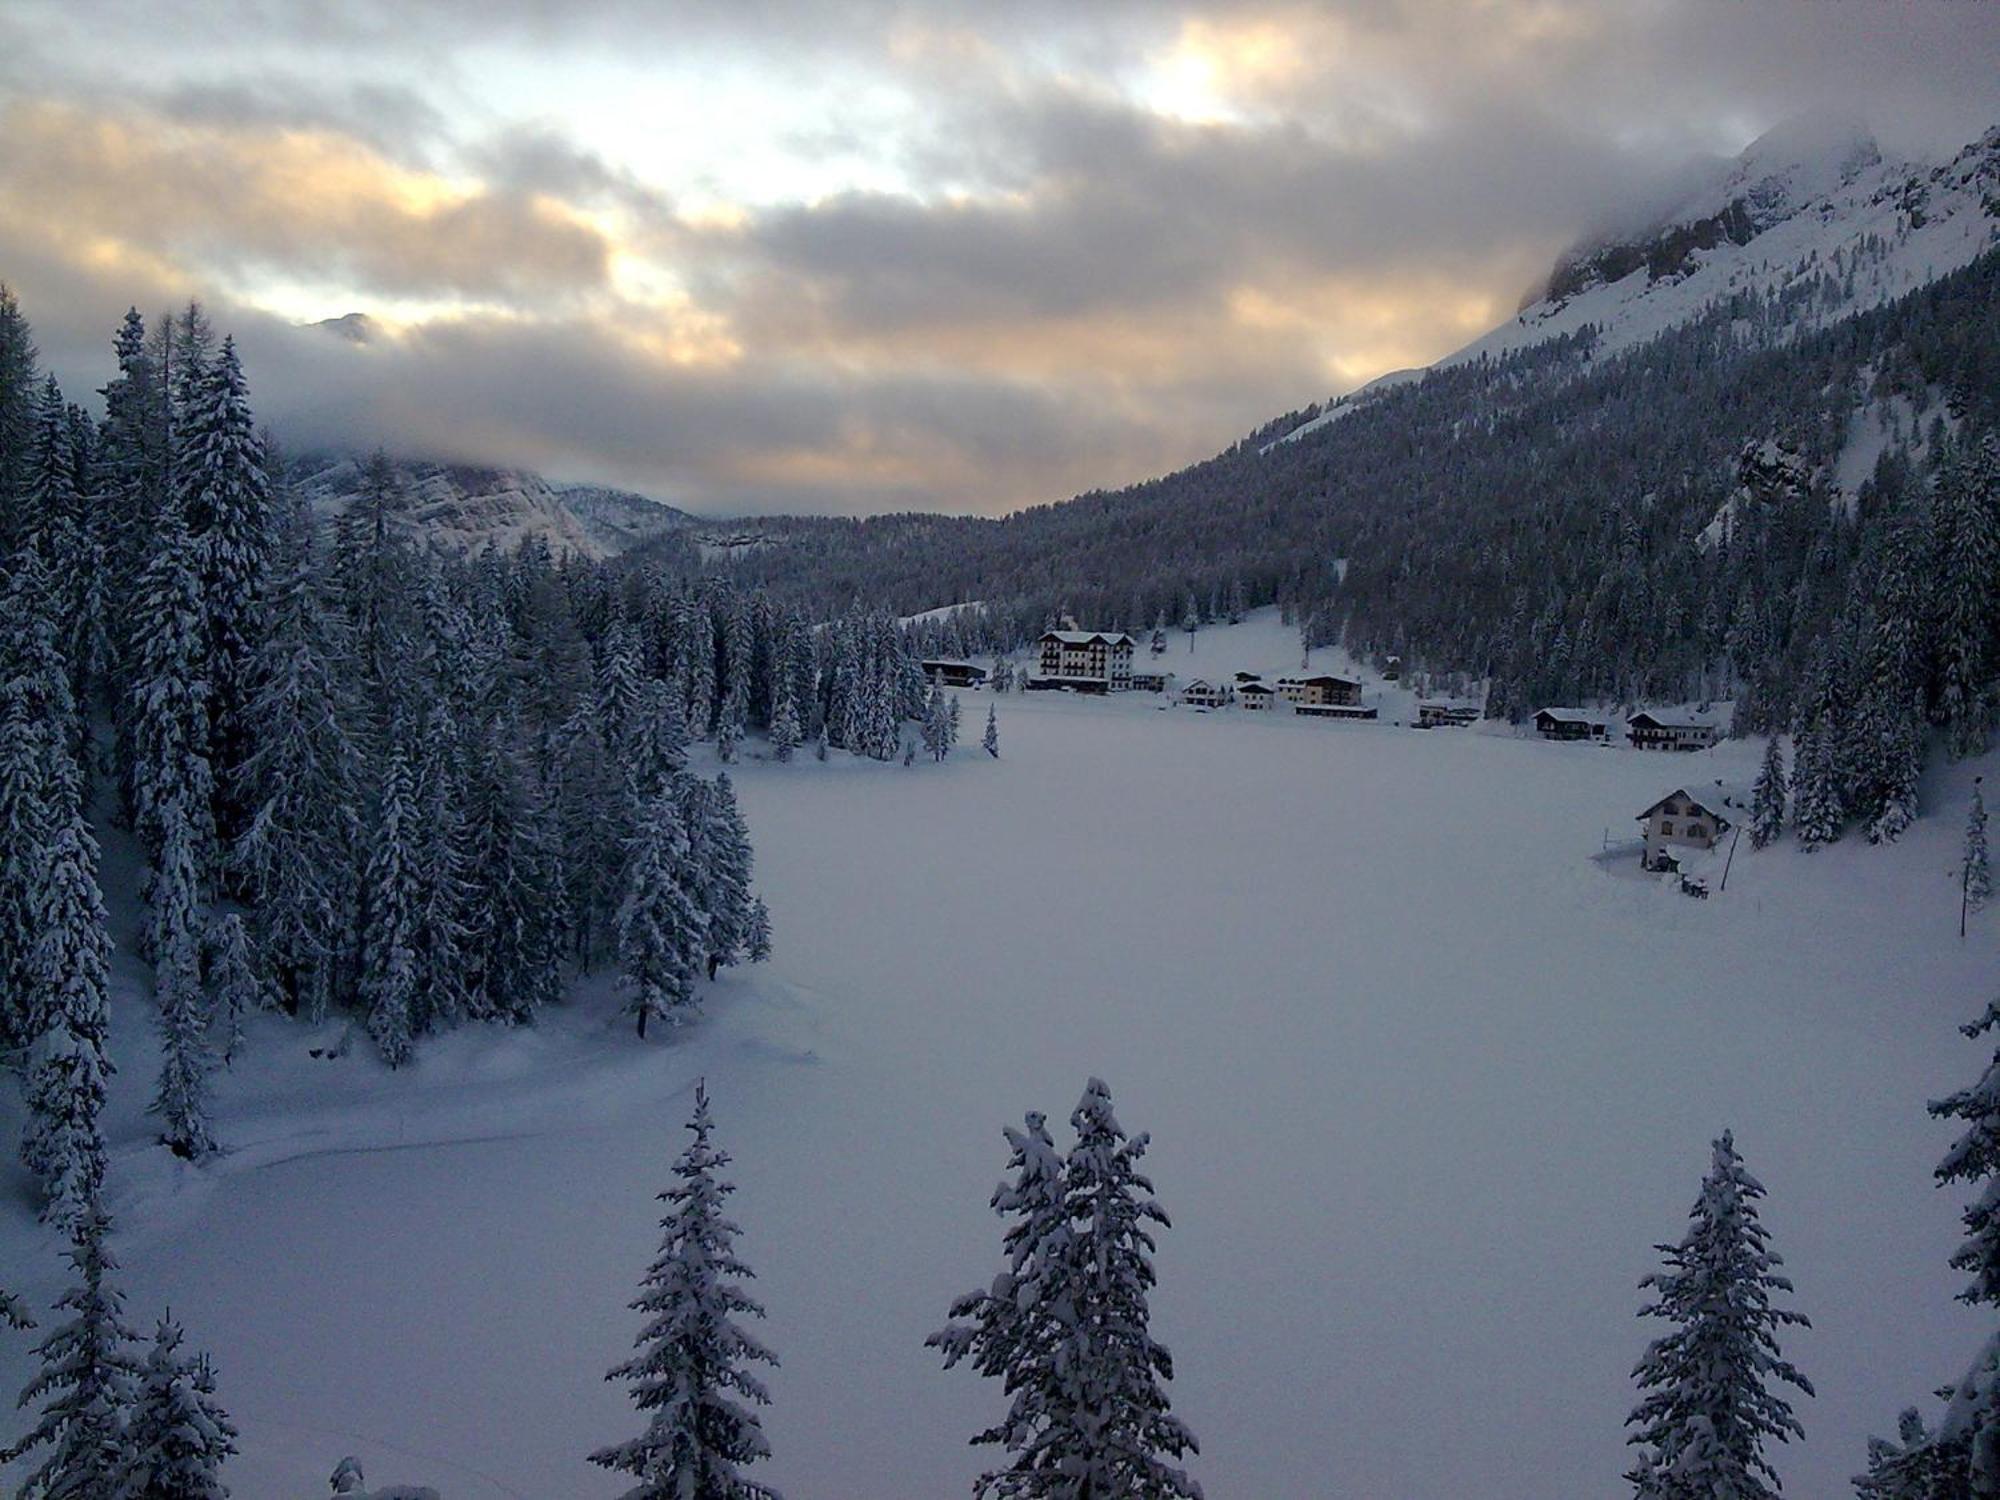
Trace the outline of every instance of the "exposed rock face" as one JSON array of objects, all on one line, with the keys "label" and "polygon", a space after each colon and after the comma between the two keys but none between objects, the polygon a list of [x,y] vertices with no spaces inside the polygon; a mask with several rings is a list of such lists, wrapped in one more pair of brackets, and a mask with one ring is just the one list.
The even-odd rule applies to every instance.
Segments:
[{"label": "exposed rock face", "polygon": [[[401,496],[397,519],[404,531],[458,550],[474,550],[490,543],[506,551],[533,537],[544,540],[555,553],[575,553],[595,559],[617,555],[644,541],[692,524],[686,513],[629,492],[589,485],[557,485],[529,471],[401,461],[394,464]],[[292,465],[291,481],[322,515],[339,516],[362,489],[365,464],[352,456],[303,458]]]}]

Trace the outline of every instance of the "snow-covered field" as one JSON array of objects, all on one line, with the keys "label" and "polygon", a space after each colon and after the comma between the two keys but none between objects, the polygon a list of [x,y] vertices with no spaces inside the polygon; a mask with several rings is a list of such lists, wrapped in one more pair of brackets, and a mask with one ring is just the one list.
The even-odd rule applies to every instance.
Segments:
[{"label": "snow-covered field", "polygon": [[[985,697],[967,694],[967,746],[948,765],[744,764],[737,777],[779,939],[775,961],[712,986],[709,1019],[677,1041],[640,1045],[613,1019],[603,977],[536,1033],[454,1035],[393,1078],[366,1056],[313,1060],[317,1037],[271,1021],[225,1087],[219,1130],[235,1153],[198,1172],[144,1144],[151,1064],[137,969],[121,968],[114,1203],[135,1319],[168,1304],[213,1351],[246,1451],[231,1468],[237,1500],[308,1500],[342,1453],[360,1453],[372,1482],[429,1482],[449,1500],[613,1496],[621,1486],[582,1455],[635,1429],[623,1391],[602,1379],[637,1327],[624,1305],[655,1246],[655,1211],[698,1074],[707,1076],[775,1349],[768,1476],[796,1500],[915,1500],[964,1495],[985,1454],[964,1439],[998,1411],[999,1392],[922,1348],[952,1297],[991,1276],[1001,1229],[985,1201],[1005,1162],[999,1128],[1034,1107],[1065,1118],[1090,1073],[1110,1081],[1125,1125],[1155,1133],[1150,1167],[1175,1226],[1163,1239],[1154,1326],[1176,1355],[1175,1407],[1204,1440],[1194,1470],[1212,1497],[1581,1500],[1619,1495],[1629,1370],[1649,1332],[1633,1317],[1654,1241],[1678,1236],[1714,1134],[1727,1125],[1770,1191],[1767,1218],[1816,1326],[1786,1345],[1821,1392],[1801,1410],[1809,1439],[1779,1455],[1790,1494],[1837,1496],[1875,1433],[1970,1357],[1982,1320],[1953,1302],[1956,1197],[1929,1184],[1949,1131],[1925,1118],[1924,1099],[1975,1077],[1983,1049],[1956,1036],[1991,988],[2000,912],[1959,943],[1953,865],[1967,767],[1928,789],[1952,808],[1889,849],[1739,851],[1727,891],[1704,903],[1591,859],[1673,784],[1752,774],[1755,746],[1681,757],[1439,732],[1032,695],[1001,698],[1002,760],[976,750]],[[44,1302],[59,1270],[15,1175],[0,1216],[3,1277]],[[1275,625],[1203,632],[1196,662],[1288,670]],[[0,1386],[19,1386],[30,1341],[0,1338]]]}]

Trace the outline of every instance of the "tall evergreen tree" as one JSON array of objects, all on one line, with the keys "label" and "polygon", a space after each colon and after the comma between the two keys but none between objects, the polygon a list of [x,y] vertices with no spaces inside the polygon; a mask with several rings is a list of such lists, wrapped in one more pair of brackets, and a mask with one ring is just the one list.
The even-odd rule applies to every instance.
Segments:
[{"label": "tall evergreen tree", "polygon": [[1788,1401],[1770,1387],[1779,1382],[1813,1395],[1811,1383],[1780,1354],[1775,1333],[1784,1326],[1810,1326],[1803,1314],[1771,1306],[1771,1293],[1793,1291],[1755,1207],[1765,1190],[1746,1170],[1727,1131],[1713,1145],[1712,1163],[1690,1215],[1690,1227],[1680,1243],[1658,1245],[1665,1268],[1640,1282],[1655,1295],[1640,1314],[1670,1321],[1673,1331],[1653,1341],[1633,1373],[1644,1395],[1627,1422],[1642,1455],[1628,1476],[1640,1500],[1767,1500],[1779,1490],[1777,1476],[1764,1453],[1765,1442],[1804,1435]]},{"label": "tall evergreen tree", "polygon": [[72,1316],[49,1333],[36,1350],[41,1365],[21,1393],[20,1405],[43,1404],[39,1422],[27,1435],[0,1454],[0,1461],[13,1462],[39,1450],[47,1450],[18,1493],[22,1500],[103,1500],[114,1495],[124,1464],[126,1421],[136,1392],[140,1369],[131,1347],[136,1335],[124,1320],[124,1297],[109,1278],[119,1267],[108,1246],[109,1216],[93,1202],[76,1220],[69,1258],[78,1280],[55,1304]]},{"label": "tall evergreen tree", "polygon": [[348,728],[351,718],[339,678],[334,624],[321,606],[316,588],[310,515],[297,505],[289,512],[269,593],[265,599],[263,636],[251,671],[250,717],[259,725],[255,745],[235,774],[246,823],[229,852],[232,883],[252,906],[260,949],[286,1007],[317,1019],[333,1001],[354,918],[358,867],[360,757]]},{"label": "tall evergreen tree", "polygon": [[236,1452],[236,1429],[217,1401],[211,1368],[204,1356],[186,1356],[179,1348],[185,1334],[171,1316],[161,1318],[138,1381],[132,1411],[123,1438],[124,1458],[115,1500],[228,1500],[229,1489],[220,1476],[225,1461]]},{"label": "tall evergreen tree", "polygon": [[192,849],[192,817],[185,811],[182,793],[173,794],[160,808],[161,849],[152,880],[151,951],[161,1044],[161,1072],[151,1110],[163,1119],[162,1140],[178,1155],[193,1159],[215,1149],[208,1118],[210,1082],[216,1058],[209,1040],[210,1013],[201,979],[201,937],[205,928]]},{"label": "tall evergreen tree", "polygon": [[989,704],[989,712],[982,740],[982,745],[988,755],[994,758],[999,758],[999,736],[997,726],[997,707]]},{"label": "tall evergreen tree", "polygon": [[159,521],[133,605],[140,618],[131,690],[135,715],[133,785],[136,825],[151,857],[158,859],[163,838],[162,807],[177,797],[186,820],[198,877],[205,886],[213,842],[209,714],[208,649],[195,546],[179,514],[171,510]]},{"label": "tall evergreen tree", "polygon": [[753,1275],[734,1250],[742,1230],[725,1215],[725,1202],[735,1188],[720,1176],[731,1158],[711,1144],[712,1124],[705,1087],[698,1083],[689,1128],[694,1137],[672,1169],[679,1182],[659,1196],[667,1205],[661,1250],[642,1281],[642,1292],[632,1307],[648,1319],[636,1342],[639,1353],[612,1369],[606,1378],[630,1383],[633,1403],[648,1419],[640,1437],[592,1452],[591,1462],[637,1480],[623,1500],[781,1500],[775,1489],[744,1477],[741,1470],[771,1453],[755,1408],[769,1404],[768,1391],[744,1366],[777,1363],[775,1356],[744,1330],[738,1319],[765,1315],[737,1282]]},{"label": "tall evergreen tree", "polygon": [[1172,1378],[1171,1355],[1149,1335],[1149,1293],[1154,1285],[1152,1225],[1168,1226],[1149,1181],[1138,1169],[1148,1137],[1127,1137],[1117,1122],[1106,1085],[1092,1078],[1071,1120],[1077,1139],[1054,1182],[1053,1153],[1038,1117],[1029,1116],[1027,1132],[1008,1134],[1017,1178],[994,1197],[996,1210],[1020,1217],[1008,1236],[1009,1268],[990,1292],[959,1300],[953,1314],[974,1321],[945,1328],[929,1342],[945,1350],[947,1366],[970,1356],[977,1370],[1002,1379],[1013,1399],[1006,1420],[973,1440],[1001,1444],[1014,1456],[1007,1467],[981,1476],[977,1494],[1073,1500],[1104,1496],[1200,1497],[1200,1485],[1168,1461],[1199,1450],[1193,1434],[1173,1415],[1162,1383]]},{"label": "tall evergreen tree", "polygon": [[1979,778],[1975,778],[1964,835],[1962,858],[1962,890],[1965,905],[1972,910],[1980,910],[1992,894],[1987,839],[1987,817]]},{"label": "tall evergreen tree", "polygon": [[415,949],[419,897],[418,878],[414,855],[415,821],[413,777],[407,750],[399,739],[392,745],[388,771],[373,826],[363,888],[365,923],[362,934],[360,998],[371,1036],[392,1069],[409,1060],[413,1048],[419,979]]},{"label": "tall evergreen tree", "polygon": [[661,792],[644,811],[632,838],[625,895],[618,914],[618,943],[628,1010],[634,1015],[637,1035],[645,1037],[650,1019],[678,1020],[692,1005],[695,969],[707,949],[707,918],[690,891],[688,878],[689,848],[679,805],[671,792]]},{"label": "tall evergreen tree", "polygon": [[24,1091],[29,1119],[21,1144],[22,1159],[40,1184],[44,1217],[67,1228],[96,1202],[106,1171],[105,1143],[100,1121],[112,1066],[106,1055],[109,944],[105,912],[96,878],[96,844],[80,813],[75,813],[49,844],[44,890],[37,908],[40,932],[27,970],[34,1040],[28,1052]]},{"label": "tall evergreen tree", "polygon": [[1996,619],[2000,619],[2000,448],[1990,432],[1971,452],[1946,454],[1935,476],[1931,512],[1934,542],[1937,653],[1936,718],[1944,725],[1947,744],[1953,756],[1968,756],[1984,748],[1992,709],[1991,690]]},{"label": "tall evergreen tree", "polygon": [[196,551],[209,654],[211,747],[219,783],[218,816],[226,838],[239,832],[246,816],[235,800],[236,770],[248,757],[256,730],[250,714],[260,601],[273,551],[275,514],[245,382],[233,339],[226,339],[195,393],[195,403],[178,428],[175,466],[182,512],[190,527]]},{"label": "tall evergreen tree", "polygon": [[1783,832],[1786,809],[1786,771],[1776,735],[1768,737],[1760,771],[1753,789],[1751,833],[1753,848],[1763,849],[1778,839]]},{"label": "tall evergreen tree", "polygon": [[1821,727],[1795,733],[1791,787],[1793,820],[1799,844],[1810,852],[1840,838],[1844,814],[1834,757],[1833,736],[1827,728]]}]

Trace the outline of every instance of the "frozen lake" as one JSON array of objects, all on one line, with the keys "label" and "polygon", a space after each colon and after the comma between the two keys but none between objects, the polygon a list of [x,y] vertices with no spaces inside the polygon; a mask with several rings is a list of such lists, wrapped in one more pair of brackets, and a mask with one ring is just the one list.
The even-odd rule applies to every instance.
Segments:
[{"label": "frozen lake", "polygon": [[[1108,1079],[1125,1126],[1154,1133],[1150,1169],[1175,1227],[1162,1238],[1153,1330],[1176,1354],[1175,1409],[1203,1439],[1191,1468],[1212,1496],[1531,1500],[1620,1495],[1630,1368],[1650,1333],[1634,1316],[1655,1241],[1678,1237],[1714,1135],[1727,1125],[1770,1193],[1765,1216],[1815,1326],[1785,1344],[1821,1393],[1800,1405],[1808,1440],[1777,1455],[1791,1494],[1843,1494],[1866,1441],[1971,1357],[1983,1320],[1951,1302],[1958,1199],[1929,1180],[1950,1132],[1925,1118],[1924,1100],[1975,1078],[1984,1051],[1954,1032],[1987,998],[1998,914],[1956,940],[1956,812],[1924,821],[1899,848],[1739,852],[1727,892],[1702,904],[1589,859],[1664,790],[1754,771],[1755,746],[1677,758],[1490,738],[1041,697],[1001,699],[1002,761],[975,748],[986,699],[968,693],[966,745],[948,766],[744,765],[736,774],[779,940],[775,961],[713,987],[711,1020],[678,1043],[643,1047],[607,1026],[601,992],[534,1036],[454,1036],[393,1080],[366,1061],[307,1062],[296,1030],[261,1031],[255,1076],[229,1082],[219,1134],[241,1150],[198,1184],[166,1165],[128,1109],[116,1172],[135,1321],[168,1303],[213,1350],[247,1453],[231,1470],[238,1500],[307,1500],[343,1452],[362,1453],[372,1482],[430,1482],[449,1500],[618,1494],[582,1455],[637,1428],[621,1389],[602,1381],[638,1326],[624,1306],[656,1244],[654,1219],[696,1074],[707,1074],[775,1350],[769,1479],[797,1500],[963,1496],[987,1453],[964,1440],[1000,1410],[1000,1392],[922,1348],[953,1296],[991,1277],[1002,1228],[985,1202],[1006,1161],[999,1129],[1034,1107],[1064,1121],[1091,1073]],[[4,1229],[9,1278],[40,1297],[54,1284],[47,1246],[12,1206]],[[126,1092],[150,1086],[138,1000],[117,1009]],[[5,1341],[0,1376],[18,1385],[26,1341]],[[1970,769],[1936,789],[1956,806]]]}]

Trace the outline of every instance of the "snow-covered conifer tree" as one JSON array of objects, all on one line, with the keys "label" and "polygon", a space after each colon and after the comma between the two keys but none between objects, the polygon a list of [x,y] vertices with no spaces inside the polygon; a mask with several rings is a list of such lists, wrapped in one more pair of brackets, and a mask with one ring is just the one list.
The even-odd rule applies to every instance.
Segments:
[{"label": "snow-covered conifer tree", "polygon": [[1793,1291],[1755,1207],[1765,1190],[1745,1168],[1727,1131],[1713,1144],[1712,1163],[1690,1215],[1690,1227],[1680,1243],[1658,1246],[1665,1267],[1640,1282],[1655,1295],[1640,1315],[1668,1320],[1674,1329],[1652,1342],[1633,1373],[1644,1395],[1627,1422],[1637,1429],[1627,1440],[1643,1450],[1629,1477],[1640,1500],[1711,1500],[1720,1496],[1769,1500],[1777,1494],[1777,1475],[1763,1452],[1766,1441],[1804,1435],[1788,1401],[1770,1387],[1779,1382],[1813,1395],[1811,1383],[1781,1355],[1775,1334],[1781,1327],[1809,1324],[1803,1314],[1771,1305],[1771,1293]]},{"label": "snow-covered conifer tree", "polygon": [[1794,759],[1791,782],[1793,822],[1800,845],[1810,851],[1840,838],[1844,816],[1831,732],[1817,726],[1794,735]]},{"label": "snow-covered conifer tree", "polygon": [[420,985],[415,947],[419,890],[414,852],[415,824],[413,773],[406,747],[398,739],[392,746],[387,775],[369,842],[369,855],[363,883],[366,920],[362,936],[360,997],[372,1038],[393,1069],[409,1060],[414,1044],[417,995]]},{"label": "snow-covered conifer tree", "polygon": [[1787,784],[1786,771],[1776,735],[1768,738],[1759,774],[1753,788],[1751,831],[1753,848],[1763,849],[1780,837],[1784,828]]},{"label": "snow-covered conifer tree", "polygon": [[231,1064],[242,1046],[247,1016],[271,1008],[270,989],[244,919],[238,912],[219,914],[210,921],[203,941],[208,1013],[222,1029],[221,1058],[225,1065]]},{"label": "snow-covered conifer tree", "polygon": [[196,549],[179,514],[170,509],[159,521],[134,597],[136,658],[131,668],[134,728],[133,797],[136,827],[151,857],[158,859],[164,835],[162,808],[177,801],[199,887],[205,890],[213,843],[211,763],[209,759],[209,655]]},{"label": "snow-covered conifer tree", "polygon": [[1971,453],[1948,453],[1937,469],[1930,512],[1937,570],[1933,595],[1937,611],[1936,717],[1945,727],[1947,744],[1954,757],[1973,754],[1984,748],[1990,718],[1995,614],[2000,601],[2000,483],[2000,448],[1990,432]]},{"label": "snow-covered conifer tree", "polygon": [[27,1435],[0,1454],[0,1462],[12,1462],[38,1450],[48,1450],[17,1492],[22,1500],[102,1500],[113,1495],[124,1464],[126,1419],[136,1392],[139,1368],[131,1347],[136,1334],[124,1321],[124,1296],[108,1279],[119,1268],[106,1243],[110,1230],[109,1216],[94,1201],[76,1218],[69,1258],[78,1280],[57,1302],[57,1309],[72,1315],[49,1333],[36,1350],[40,1367],[21,1392],[20,1405],[43,1404],[39,1421]]},{"label": "snow-covered conifer tree", "polygon": [[989,712],[982,740],[982,746],[991,757],[999,758],[999,736],[997,726],[997,713],[995,705],[989,705]]},{"label": "snow-covered conifer tree", "polygon": [[353,720],[336,673],[335,625],[319,602],[313,559],[311,516],[301,505],[289,511],[263,612],[264,634],[252,667],[249,717],[258,727],[250,755],[236,773],[246,823],[230,851],[232,882],[252,905],[259,948],[287,1008],[316,1018],[328,1008],[353,922],[356,894],[360,760],[349,729]]},{"label": "snow-covered conifer tree", "polygon": [[189,527],[198,557],[199,587],[205,618],[209,676],[210,754],[216,768],[223,834],[233,837],[245,817],[236,803],[236,769],[247,758],[256,727],[249,713],[260,601],[273,549],[274,518],[262,444],[257,435],[240,361],[232,338],[227,338],[202,378],[193,406],[176,426],[173,462],[179,508]]},{"label": "snow-covered conifer tree", "polygon": [[693,896],[688,876],[689,846],[678,801],[670,791],[663,791],[645,808],[632,839],[625,896],[618,915],[618,945],[628,1009],[635,1017],[637,1034],[644,1038],[651,1018],[676,1019],[692,1004],[694,974],[707,945],[707,918]]},{"label": "snow-covered conifer tree", "polygon": [[747,945],[749,958],[753,962],[763,962],[769,959],[772,949],[772,935],[768,909],[763,899],[759,897],[752,900]]},{"label": "snow-covered conifer tree", "polygon": [[1992,894],[1987,838],[1987,817],[1980,783],[1984,778],[1975,778],[1964,835],[1962,859],[1962,887],[1965,904],[1972,910],[1980,910]]},{"label": "snow-covered conifer tree", "polygon": [[634,1405],[648,1417],[641,1436],[591,1453],[591,1462],[636,1479],[624,1500],[781,1500],[774,1489],[743,1476],[741,1470],[771,1453],[755,1408],[769,1404],[769,1394],[745,1365],[778,1363],[774,1355],[745,1331],[738,1319],[764,1315],[738,1282],[753,1275],[734,1250],[741,1229],[727,1217],[724,1204],[735,1188],[720,1176],[731,1158],[711,1144],[712,1124],[705,1087],[698,1083],[689,1128],[695,1138],[673,1165],[678,1183],[659,1196],[667,1205],[661,1250],[643,1279],[640,1297],[630,1305],[648,1319],[636,1341],[638,1354],[610,1370],[606,1378],[629,1382]]},{"label": "snow-covered conifer tree", "polygon": [[161,1318],[137,1383],[136,1396],[123,1438],[124,1457],[116,1500],[228,1500],[229,1490],[221,1476],[222,1465],[236,1452],[236,1429],[216,1399],[212,1373],[205,1356],[184,1356],[179,1347],[185,1334],[170,1316]]},{"label": "snow-covered conifer tree", "polygon": [[788,687],[781,686],[770,726],[770,737],[774,758],[780,762],[789,762],[797,749],[803,742],[803,735],[794,698]]},{"label": "snow-covered conifer tree", "polygon": [[1169,1461],[1199,1450],[1193,1434],[1172,1413],[1163,1383],[1172,1377],[1171,1355],[1149,1333],[1148,1295],[1154,1284],[1152,1226],[1169,1223],[1139,1165],[1148,1137],[1127,1137],[1115,1118],[1107,1086],[1093,1077],[1070,1120],[1078,1138],[1054,1181],[1053,1151],[1039,1117],[1030,1114],[1026,1132],[1008,1132],[1016,1178],[994,1195],[995,1210],[1020,1218],[1007,1235],[1009,1266],[990,1291],[959,1299],[952,1316],[974,1320],[945,1328],[928,1342],[945,1350],[947,1366],[969,1357],[981,1373],[1001,1378],[1013,1400],[1004,1421],[973,1439],[1002,1445],[1013,1457],[1006,1468],[982,1475],[977,1494],[1069,1500],[1085,1496],[1200,1497],[1201,1487]]},{"label": "snow-covered conifer tree", "polygon": [[99,1119],[112,1067],[105,1053],[109,949],[105,912],[96,878],[96,844],[79,812],[51,840],[38,915],[40,931],[26,970],[31,986],[27,1009],[34,1019],[34,1039],[28,1051],[24,1090],[28,1119],[21,1146],[22,1159],[42,1188],[43,1217],[63,1226],[73,1224],[96,1200],[106,1169],[105,1144]]}]

